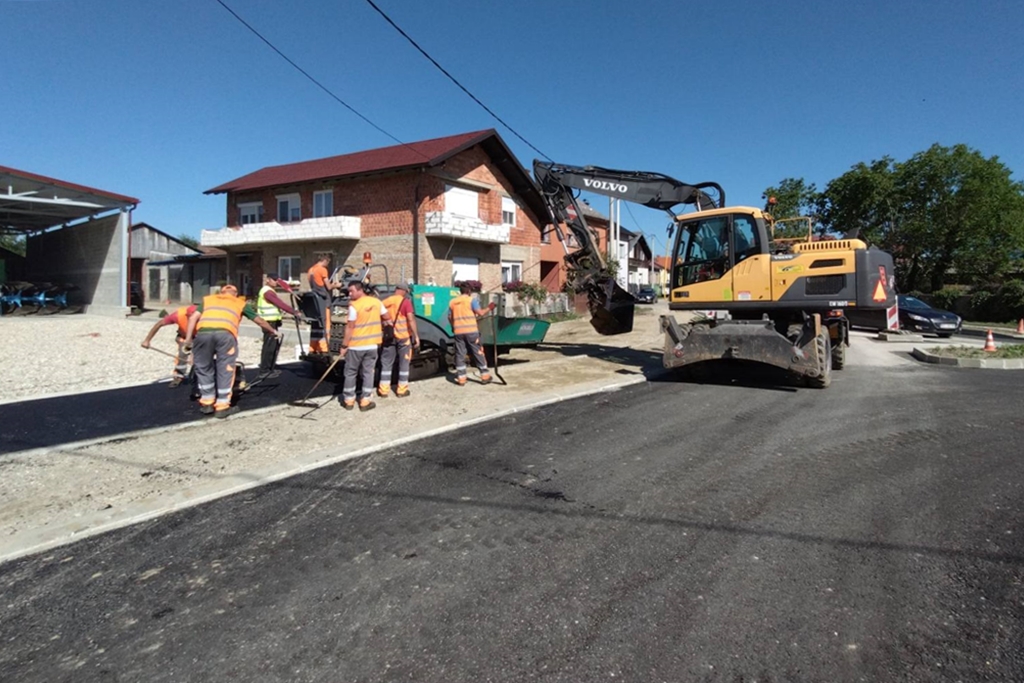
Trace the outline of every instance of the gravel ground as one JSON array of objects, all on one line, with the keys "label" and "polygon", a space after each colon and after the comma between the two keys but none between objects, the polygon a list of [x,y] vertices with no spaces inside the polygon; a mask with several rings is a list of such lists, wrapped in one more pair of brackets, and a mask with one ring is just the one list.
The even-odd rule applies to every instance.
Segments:
[{"label": "gravel ground", "polygon": [[[164,380],[170,377],[174,360],[155,351],[144,349],[139,345],[156,318],[124,319],[87,314],[67,316],[13,316],[0,319],[0,332],[5,337],[0,356],[4,369],[0,377],[0,395],[4,400],[21,399],[59,393],[85,391]],[[261,343],[258,338],[242,338],[240,359],[248,367],[258,366]],[[172,353],[176,351],[174,328],[163,328],[153,340],[152,347]]]}]

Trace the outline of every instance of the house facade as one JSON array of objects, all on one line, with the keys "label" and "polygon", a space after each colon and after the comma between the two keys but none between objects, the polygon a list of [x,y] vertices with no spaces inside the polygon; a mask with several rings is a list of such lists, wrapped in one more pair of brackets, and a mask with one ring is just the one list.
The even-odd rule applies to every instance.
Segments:
[{"label": "house facade", "polygon": [[[555,233],[553,226],[548,226],[542,238],[539,281],[550,292],[562,292],[566,283],[565,249]],[[594,232],[598,241],[598,246],[602,254],[608,254],[608,241],[609,219],[584,200],[580,200],[580,204],[587,224]],[[561,230],[568,240],[568,249],[570,253],[575,252],[579,247],[572,233],[563,225]]]},{"label": "house facade", "polygon": [[540,273],[541,237],[546,211],[540,194],[527,173],[494,129],[285,165],[264,168],[208,190],[206,194],[226,194],[226,227],[202,231],[201,244],[227,252],[227,277],[245,293],[254,294],[265,272],[276,272],[282,278],[307,288],[305,273],[323,252],[332,255],[332,268],[346,263],[359,267],[367,253],[375,264],[386,265],[391,283],[404,279],[447,286],[458,280],[479,280],[485,292],[499,288],[503,281],[528,278],[530,273]]},{"label": "house facade", "polygon": [[132,225],[129,251],[130,259],[130,280],[141,285],[147,306],[156,307],[162,304],[173,304],[192,301],[192,291],[188,283],[183,277],[183,265],[173,261],[174,257],[199,255],[198,250],[192,248],[178,239],[144,222],[139,222]]}]

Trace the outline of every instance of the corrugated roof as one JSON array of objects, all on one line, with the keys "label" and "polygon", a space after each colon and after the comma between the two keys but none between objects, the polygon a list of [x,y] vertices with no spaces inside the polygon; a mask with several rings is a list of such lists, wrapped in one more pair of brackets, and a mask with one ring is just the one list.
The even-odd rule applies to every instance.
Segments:
[{"label": "corrugated roof", "polygon": [[244,191],[386,171],[437,165],[454,155],[497,134],[496,130],[488,129],[428,140],[380,148],[296,163],[266,167],[208,190],[204,194]]}]

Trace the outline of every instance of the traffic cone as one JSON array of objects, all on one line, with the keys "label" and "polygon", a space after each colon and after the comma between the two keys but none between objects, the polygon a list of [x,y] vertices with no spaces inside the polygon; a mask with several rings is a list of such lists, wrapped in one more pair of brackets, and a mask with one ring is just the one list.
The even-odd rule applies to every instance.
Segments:
[{"label": "traffic cone", "polygon": [[996,347],[991,329],[987,330],[987,336],[985,344],[983,351],[988,352],[993,352],[997,351],[997,347]]},{"label": "traffic cone", "polygon": [[1017,328],[1016,333],[1018,335],[1024,336],[1024,318],[1020,318]]}]

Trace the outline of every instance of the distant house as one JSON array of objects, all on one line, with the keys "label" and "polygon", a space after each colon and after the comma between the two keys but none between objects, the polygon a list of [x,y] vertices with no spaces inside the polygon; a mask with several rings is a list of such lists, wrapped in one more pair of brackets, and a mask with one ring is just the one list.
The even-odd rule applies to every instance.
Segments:
[{"label": "distant house", "polygon": [[[566,248],[558,239],[553,226],[548,226],[542,238],[540,273],[540,281],[549,292],[562,292],[566,282],[566,268],[564,260]],[[601,254],[608,254],[608,241],[609,219],[590,205],[586,200],[581,200],[580,204],[587,224],[595,232]],[[560,228],[568,240],[567,245],[569,253],[575,252],[579,246],[571,232],[564,225]]]},{"label": "distant house", "polygon": [[530,177],[495,130],[486,130],[302,162],[264,168],[209,189],[206,194],[226,194],[226,227],[201,232],[201,245],[226,251],[227,277],[245,293],[253,296],[264,273],[271,272],[307,288],[305,274],[321,253],[330,253],[334,265],[361,265],[365,253],[388,268],[391,281],[402,279],[448,285],[457,280],[479,280],[486,291],[497,289],[504,280],[539,278],[542,227],[547,214],[542,197]]},{"label": "distant house", "polygon": [[653,268],[652,252],[643,234],[620,228],[620,237],[625,241],[627,273],[626,280],[629,291],[635,291],[640,287],[652,284],[651,275]]},{"label": "distant house", "polygon": [[192,294],[187,282],[182,279],[182,265],[172,261],[175,257],[182,256],[199,255],[198,251],[180,240],[144,222],[139,222],[132,225],[129,252],[129,265],[130,280],[141,285],[147,307],[157,307],[161,304],[169,304],[191,301]]}]

